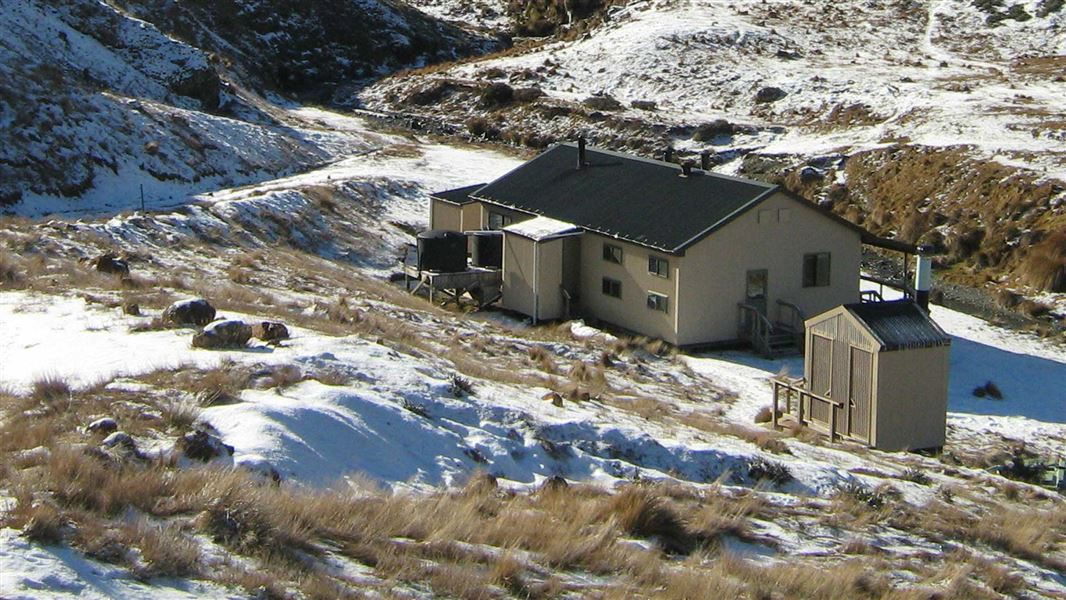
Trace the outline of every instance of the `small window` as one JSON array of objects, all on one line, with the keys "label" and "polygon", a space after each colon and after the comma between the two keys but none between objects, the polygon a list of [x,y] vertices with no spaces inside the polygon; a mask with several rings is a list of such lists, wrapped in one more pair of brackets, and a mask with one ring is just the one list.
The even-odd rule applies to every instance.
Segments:
[{"label": "small window", "polygon": [[604,243],[603,248],[603,260],[618,264],[622,263],[622,247]]},{"label": "small window", "polygon": [[826,252],[822,253],[805,254],[803,260],[803,287],[824,287],[830,285],[830,253]]},{"label": "small window", "polygon": [[650,274],[665,278],[669,278],[669,261],[666,259],[660,258],[653,256],[649,256],[648,270]]},{"label": "small window", "polygon": [[652,310],[660,311],[665,313],[668,312],[668,298],[667,296],[655,293],[649,293],[647,297],[647,307]]},{"label": "small window", "polygon": [[602,278],[602,293],[605,295],[617,298],[621,298],[621,282],[610,278]]},{"label": "small window", "polygon": [[513,223],[513,217],[504,214],[490,211],[488,215],[488,228],[492,230],[499,230]]}]

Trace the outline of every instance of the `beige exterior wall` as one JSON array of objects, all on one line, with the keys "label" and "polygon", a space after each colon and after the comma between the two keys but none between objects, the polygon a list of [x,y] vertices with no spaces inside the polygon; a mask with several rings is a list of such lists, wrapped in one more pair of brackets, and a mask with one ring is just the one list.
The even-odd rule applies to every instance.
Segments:
[{"label": "beige exterior wall", "polygon": [[563,282],[563,259],[564,242],[570,238],[558,238],[537,243],[530,239],[514,234],[504,233],[503,285],[502,307],[542,320],[552,320],[564,317],[564,304],[560,289]]},{"label": "beige exterior wall", "polygon": [[481,204],[477,202],[472,202],[461,206],[461,231],[481,230]]},{"label": "beige exterior wall", "polygon": [[874,427],[872,433],[875,447],[887,451],[941,447],[945,441],[950,346],[882,352],[875,359],[875,385],[876,393]]},{"label": "beige exterior wall", "polygon": [[[678,303],[677,291],[678,277],[682,261],[680,257],[655,252],[648,248],[594,233],[586,233],[581,239],[581,277],[579,307],[583,314],[644,335],[660,338],[668,342],[677,343],[676,319]],[[669,277],[663,278],[648,272],[649,254],[669,260]],[[647,308],[647,297],[649,292],[658,293],[668,297],[668,309],[666,313]],[[621,299],[603,295],[602,282],[604,276],[620,281],[622,290]],[[603,245],[606,243],[622,248],[622,265],[603,260]]]},{"label": "beige exterior wall", "polygon": [[446,202],[433,198],[430,205],[430,229],[435,230],[442,230],[462,231],[462,207],[451,203]]},{"label": "beige exterior wall", "polygon": [[[772,196],[689,249],[683,258],[678,302],[678,343],[684,345],[736,339],[737,304],[745,299],[746,274],[748,270],[764,269],[768,271],[767,308],[771,320],[776,320],[778,299],[796,303],[808,318],[838,305],[858,301],[861,246],[859,233],[827,218],[817,211],[779,193]],[[803,258],[806,253],[830,252],[830,286],[803,288]]]}]

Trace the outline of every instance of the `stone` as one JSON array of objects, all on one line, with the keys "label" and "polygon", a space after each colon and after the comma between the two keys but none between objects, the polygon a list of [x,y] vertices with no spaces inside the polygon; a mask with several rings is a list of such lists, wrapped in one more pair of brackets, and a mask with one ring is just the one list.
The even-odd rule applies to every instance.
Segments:
[{"label": "stone", "polygon": [[123,278],[128,278],[130,274],[128,262],[111,253],[106,253],[91,260],[89,264],[99,272],[117,275]]},{"label": "stone", "polygon": [[261,321],[252,325],[252,336],[264,342],[275,342],[286,339],[290,337],[289,331],[285,325],[279,322],[269,321]]},{"label": "stone", "polygon": [[206,463],[221,459],[226,462],[232,463],[234,448],[222,442],[220,438],[203,430],[199,429],[185,434],[175,442],[174,451],[175,456],[192,461],[197,461],[201,463]]},{"label": "stone", "polygon": [[778,87],[763,87],[756,93],[755,100],[756,103],[771,103],[782,99],[787,96],[787,92]]},{"label": "stone", "polygon": [[253,327],[239,320],[221,320],[210,323],[200,331],[193,335],[192,346],[196,348],[213,349],[236,348],[244,347],[251,338],[253,333]]},{"label": "stone", "polygon": [[165,324],[173,326],[194,325],[203,327],[215,319],[216,313],[215,309],[207,300],[199,298],[174,302],[161,314],[161,319]]},{"label": "stone", "polygon": [[99,433],[110,434],[116,432],[118,429],[118,424],[113,418],[107,417],[103,417],[92,422],[85,427],[86,432],[91,433]]}]

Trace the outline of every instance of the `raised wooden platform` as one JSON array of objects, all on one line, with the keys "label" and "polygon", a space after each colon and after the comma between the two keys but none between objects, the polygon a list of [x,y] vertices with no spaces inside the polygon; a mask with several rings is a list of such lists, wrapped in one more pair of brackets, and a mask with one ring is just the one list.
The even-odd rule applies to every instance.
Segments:
[{"label": "raised wooden platform", "polygon": [[[430,301],[435,302],[435,292],[440,291],[458,304],[462,295],[467,292],[478,302],[479,308],[497,300],[502,286],[502,271],[498,269],[471,267],[464,271],[452,272],[444,272],[420,270],[414,265],[404,265],[405,289],[416,294],[423,286],[427,288]],[[418,282],[412,290],[411,286],[413,280]]]}]

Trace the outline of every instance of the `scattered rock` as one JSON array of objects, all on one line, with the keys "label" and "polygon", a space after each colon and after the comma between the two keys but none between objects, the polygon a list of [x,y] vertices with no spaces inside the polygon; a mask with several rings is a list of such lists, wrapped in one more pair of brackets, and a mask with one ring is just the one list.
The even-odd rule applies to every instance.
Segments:
[{"label": "scattered rock", "polygon": [[222,442],[220,438],[205,431],[199,429],[195,431],[187,433],[175,442],[173,454],[178,461],[179,465],[185,460],[206,463],[218,460],[231,463],[234,451],[233,447]]},{"label": "scattered rock", "polygon": [[554,406],[559,407],[563,407],[563,397],[559,393],[552,391],[542,396],[542,400],[551,402]]},{"label": "scattered rock", "polygon": [[657,104],[655,101],[641,100],[633,100],[631,103],[631,107],[635,109],[647,111],[653,111],[657,110]]},{"label": "scattered rock", "polygon": [[161,319],[164,324],[175,326],[192,325],[205,326],[215,319],[216,311],[205,299],[197,298],[174,302],[161,314]]},{"label": "scattered rock", "polygon": [[823,180],[825,176],[824,173],[812,166],[806,166],[801,169],[799,176],[802,183],[811,183]]},{"label": "scattered rock", "polygon": [[716,120],[699,125],[693,134],[692,139],[700,142],[712,140],[719,136],[728,136],[733,134],[735,130],[734,126],[728,121],[724,119],[716,119]]},{"label": "scattered rock", "polygon": [[289,332],[286,326],[280,322],[268,321],[263,321],[252,324],[252,336],[264,342],[275,342],[290,338]]},{"label": "scattered rock", "polygon": [[756,103],[771,103],[782,99],[787,96],[787,92],[780,88],[770,86],[762,88],[756,93],[755,100]]},{"label": "scattered rock", "polygon": [[617,111],[624,107],[620,102],[611,96],[604,94],[605,95],[592,96],[587,98],[582,101],[584,105],[594,110],[603,111]]},{"label": "scattered rock", "polygon": [[92,422],[85,427],[86,432],[91,433],[101,433],[110,434],[116,432],[118,429],[118,424],[113,418],[107,417],[103,417]]},{"label": "scattered rock", "polygon": [[133,303],[127,302],[122,305],[122,309],[124,314],[132,316],[141,316],[141,312],[138,303]]},{"label": "scattered rock", "polygon": [[216,321],[209,324],[193,336],[192,346],[196,348],[215,349],[244,347],[251,338],[253,333],[253,327],[241,321],[232,319]]},{"label": "scattered rock", "polygon": [[103,273],[118,275],[123,278],[128,278],[130,274],[128,262],[111,253],[107,253],[99,256],[91,260],[89,264],[96,270]]},{"label": "scattered rock", "polygon": [[100,447],[108,451],[103,453],[102,458],[113,460],[117,458],[142,458],[143,456],[138,448],[134,439],[128,433],[121,431],[115,431],[109,435],[101,442]]}]

